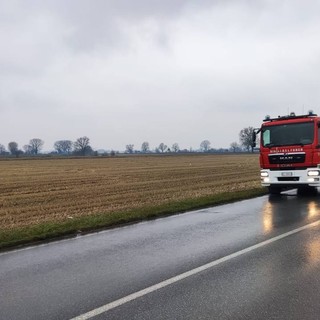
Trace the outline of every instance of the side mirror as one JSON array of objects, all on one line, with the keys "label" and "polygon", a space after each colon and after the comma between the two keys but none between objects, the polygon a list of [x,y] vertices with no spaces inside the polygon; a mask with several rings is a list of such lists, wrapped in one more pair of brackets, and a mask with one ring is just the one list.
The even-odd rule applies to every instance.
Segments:
[{"label": "side mirror", "polygon": [[254,148],[256,147],[256,133],[257,132],[253,131],[252,136],[252,142],[251,147]]}]

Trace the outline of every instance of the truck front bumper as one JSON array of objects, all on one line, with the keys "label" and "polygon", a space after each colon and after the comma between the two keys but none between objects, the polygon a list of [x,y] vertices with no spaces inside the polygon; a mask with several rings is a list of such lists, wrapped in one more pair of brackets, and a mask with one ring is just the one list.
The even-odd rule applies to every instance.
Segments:
[{"label": "truck front bumper", "polygon": [[296,170],[279,170],[261,169],[261,185],[266,187],[273,186],[280,186],[278,187],[285,186],[291,187],[300,186],[307,186],[320,187],[320,167],[319,167]]}]

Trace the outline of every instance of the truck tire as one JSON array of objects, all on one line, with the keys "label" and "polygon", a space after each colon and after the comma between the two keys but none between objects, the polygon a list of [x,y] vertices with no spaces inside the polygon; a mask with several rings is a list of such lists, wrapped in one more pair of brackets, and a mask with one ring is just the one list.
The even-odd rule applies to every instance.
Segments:
[{"label": "truck tire", "polygon": [[281,193],[282,189],[281,187],[271,186],[269,186],[268,189],[269,194],[275,195],[279,195]]},{"label": "truck tire", "polygon": [[306,186],[304,187],[302,187],[298,188],[298,194],[301,195],[316,195],[317,193],[317,189],[316,187]]}]

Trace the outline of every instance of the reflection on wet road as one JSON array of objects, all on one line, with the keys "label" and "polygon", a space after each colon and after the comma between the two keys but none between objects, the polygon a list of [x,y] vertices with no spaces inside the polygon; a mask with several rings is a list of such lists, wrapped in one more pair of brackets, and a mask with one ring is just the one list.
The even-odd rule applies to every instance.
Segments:
[{"label": "reflection on wet road", "polygon": [[294,230],[320,220],[319,195],[303,196],[291,191],[276,197],[266,196],[147,222],[77,238],[12,252],[0,254],[0,319],[70,319],[170,278],[287,233],[291,235],[277,241],[260,247],[166,287],[122,305],[98,316],[93,319],[317,319],[320,312],[318,297],[320,290],[320,231],[319,225],[290,234]]},{"label": "reflection on wet road", "polygon": [[262,216],[264,229],[265,233],[268,233],[275,229],[279,228],[303,221],[307,223],[311,221],[315,218],[319,218],[320,216],[318,199],[318,195],[311,195],[297,196],[296,191],[291,191],[283,194],[279,196],[270,196],[265,200],[262,211]]}]

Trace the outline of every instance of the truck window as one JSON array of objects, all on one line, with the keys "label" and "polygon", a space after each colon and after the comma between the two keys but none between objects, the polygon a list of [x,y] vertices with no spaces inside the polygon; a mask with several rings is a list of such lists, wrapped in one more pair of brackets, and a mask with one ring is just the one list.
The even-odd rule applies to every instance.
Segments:
[{"label": "truck window", "polygon": [[314,122],[300,122],[302,123],[281,124],[283,125],[276,124],[267,126],[262,129],[262,142],[263,146],[268,147],[278,146],[301,145],[305,145],[312,144],[314,139]]},{"label": "truck window", "polygon": [[269,144],[270,144],[270,130],[266,129],[268,130],[263,131],[263,139],[264,145]]}]

